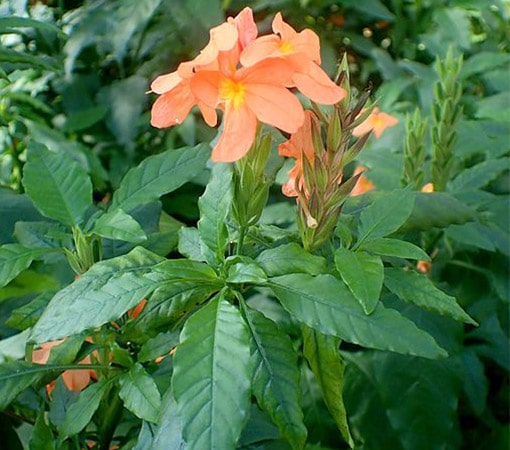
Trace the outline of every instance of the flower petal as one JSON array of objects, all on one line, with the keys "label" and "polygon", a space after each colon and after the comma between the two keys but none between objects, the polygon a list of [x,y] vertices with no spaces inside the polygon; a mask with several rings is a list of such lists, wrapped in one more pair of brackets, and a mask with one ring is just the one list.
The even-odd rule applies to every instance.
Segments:
[{"label": "flower petal", "polygon": [[237,29],[238,33],[238,42],[241,50],[243,50],[248,44],[256,39],[258,32],[256,24],[253,17],[253,12],[251,8],[246,7],[234,18],[229,17],[228,20],[230,23],[234,23]]},{"label": "flower petal", "polygon": [[247,107],[232,108],[227,105],[224,115],[223,122],[223,131],[217,143],[212,152],[211,158],[215,162],[232,162],[241,159],[249,150],[255,139],[257,124],[256,116]]},{"label": "flower petal", "polygon": [[212,108],[216,108],[219,100],[219,89],[221,81],[221,75],[219,72],[211,71],[198,71],[191,80],[190,87],[193,94],[200,102]]},{"label": "flower petal", "polygon": [[254,84],[246,84],[246,103],[260,121],[267,124],[274,126],[288,133],[293,133],[297,131],[303,123],[305,118],[303,108],[298,99],[289,91],[286,88],[264,84]]},{"label": "flower petal", "polygon": [[240,58],[241,64],[245,67],[249,67],[255,65],[255,64],[268,58],[272,58],[281,56],[281,52],[280,48],[281,44],[281,39],[275,35],[266,35],[258,38],[249,44],[242,52]]},{"label": "flower petal", "polygon": [[91,379],[89,370],[84,370],[77,369],[73,370],[67,370],[62,373],[62,378],[67,388],[72,391],[82,391],[86,387],[87,387]]},{"label": "flower petal", "polygon": [[333,82],[323,70],[316,64],[312,62],[309,65],[307,72],[301,72],[293,74],[293,81],[300,92],[315,102],[328,105],[337,103],[346,96],[345,90]]},{"label": "flower petal", "polygon": [[191,109],[196,103],[196,99],[192,94],[190,88],[189,83],[182,83],[172,90],[161,95],[155,102],[151,111],[151,125],[158,128],[170,127],[182,123],[189,113]]},{"label": "flower petal", "polygon": [[171,90],[177,86],[183,79],[176,71],[171,73],[162,75],[157,77],[152,83],[150,87],[152,92],[158,94],[162,94]]}]

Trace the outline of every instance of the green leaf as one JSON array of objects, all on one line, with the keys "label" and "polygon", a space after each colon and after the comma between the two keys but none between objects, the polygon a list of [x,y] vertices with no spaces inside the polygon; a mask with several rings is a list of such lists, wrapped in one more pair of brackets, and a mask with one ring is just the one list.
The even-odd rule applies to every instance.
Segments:
[{"label": "green leaf", "polygon": [[365,242],[360,246],[360,249],[372,253],[383,256],[397,257],[401,258],[428,261],[430,261],[429,255],[419,247],[408,242],[397,239],[387,238],[376,238],[376,239]]},{"label": "green leaf", "polygon": [[414,194],[408,190],[396,190],[390,192],[383,196],[379,197],[369,206],[362,211],[360,215],[360,223],[358,229],[358,246],[364,241],[386,236],[398,230],[403,223],[407,220],[413,210],[414,200]]},{"label": "green leaf", "polygon": [[171,328],[187,314],[223,287],[223,283],[211,267],[199,262],[187,260],[169,260],[152,268],[157,277],[159,272],[165,274],[166,281],[154,292],[145,308],[137,319],[129,324],[125,332],[144,342],[151,334]]},{"label": "green leaf", "polygon": [[53,340],[72,335],[117,319],[129,309],[135,306],[161,283],[161,279],[144,278],[142,275],[150,272],[154,265],[162,261],[162,258],[138,246],[128,254],[115,258],[97,263],[77,280],[57,293],[53,298],[32,331],[31,340],[37,343]]},{"label": "green leaf", "polygon": [[268,276],[274,277],[291,273],[307,273],[311,275],[316,275],[327,272],[326,259],[309,253],[296,243],[289,243],[271,249],[265,250],[257,256],[256,261]]},{"label": "green leaf", "polygon": [[252,364],[250,360],[250,339],[249,332],[238,310],[219,295],[198,311],[185,323],[181,336],[181,341],[174,356],[173,389],[179,415],[182,419],[184,439],[189,447],[197,450],[222,449],[234,449],[247,417],[250,401],[250,383],[252,375]]},{"label": "green leaf", "polygon": [[60,36],[60,37],[64,37],[64,33],[55,25],[51,23],[32,19],[25,17],[9,16],[11,17],[0,17],[0,33],[15,33],[17,28],[30,28],[37,29],[44,32],[51,32],[56,34]]},{"label": "green leaf", "polygon": [[437,288],[427,276],[408,270],[403,270],[399,268],[385,268],[385,274],[384,283],[388,289],[404,301],[417,305],[425,309],[439,313],[439,314],[451,317],[456,320],[474,325],[478,325],[457,303],[454,297],[449,296]]},{"label": "green leaf", "polygon": [[473,220],[476,215],[475,211],[453,197],[443,192],[434,192],[430,193],[415,193],[415,204],[412,213],[400,231],[427,231],[433,228],[445,228],[453,224],[463,224]]},{"label": "green leaf", "polygon": [[164,395],[162,401],[160,416],[158,421],[159,425],[154,435],[152,444],[148,450],[166,450],[170,449],[175,450],[185,450],[186,446],[182,437],[182,423],[181,419],[177,413],[177,406],[170,388]]},{"label": "green leaf", "polygon": [[337,270],[348,287],[354,296],[361,304],[366,314],[371,314],[376,307],[379,300],[383,282],[384,274],[384,268],[380,256],[374,256],[364,252],[353,252],[344,248],[338,248],[335,252],[335,263]]},{"label": "green leaf", "polygon": [[210,155],[207,144],[201,144],[193,148],[187,147],[175,150],[169,150],[160,154],[148,157],[139,165],[128,172],[122,180],[118,190],[113,194],[112,208],[120,208],[127,212],[139,205],[157,200],[162,195],[173,191],[190,180],[203,170],[206,162]]},{"label": "green leaf", "polygon": [[354,443],[349,430],[347,419],[347,415],[343,401],[344,371],[344,365],[339,351],[340,339],[332,336],[325,335],[304,325],[302,328],[303,340],[303,352],[312,370],[322,392],[323,397],[327,407],[334,419],[345,441],[353,448]]},{"label": "green leaf", "polygon": [[486,408],[487,401],[489,390],[489,381],[485,373],[485,367],[478,355],[468,347],[461,353],[460,358],[462,366],[463,379],[463,388],[472,410],[477,416],[481,416]]},{"label": "green leaf", "polygon": [[34,364],[22,361],[11,361],[0,364],[0,411],[4,410],[23,390],[42,379],[46,375],[51,372],[58,373],[58,369],[50,366]]},{"label": "green leaf", "polygon": [[88,425],[91,420],[93,415],[98,408],[102,398],[109,386],[110,382],[106,380],[102,380],[89,386],[79,394],[77,398],[69,407],[66,413],[64,420],[59,427],[59,431],[62,436],[72,436],[80,432]]},{"label": "green leaf", "polygon": [[203,244],[198,229],[193,227],[184,227],[179,230],[179,238],[178,249],[181,254],[192,260],[199,261],[205,261],[205,258],[203,254],[202,247]]},{"label": "green leaf", "polygon": [[139,363],[135,363],[127,373],[120,377],[119,381],[121,388],[119,392],[119,396],[123,401],[126,408],[141,419],[151,422],[157,422],[158,418],[159,410],[161,406],[161,397],[153,378],[149,375]]},{"label": "green leaf", "polygon": [[405,357],[397,354],[377,352],[348,352],[342,353],[347,363],[344,379],[344,398],[349,414],[350,427],[353,435],[362,436],[364,448],[376,450],[412,450],[453,449],[461,447],[457,411],[458,405],[459,379],[452,367],[451,360],[434,361],[418,358]]},{"label": "green leaf", "polygon": [[238,261],[228,266],[228,271],[226,281],[228,283],[240,284],[247,283],[251,283],[261,285],[265,284],[267,280],[267,276],[260,266],[250,258],[244,257],[234,256],[232,261]]},{"label": "green leaf", "polygon": [[336,336],[346,341],[367,347],[430,358],[446,357],[446,353],[429,334],[422,330],[395,310],[386,308],[379,303],[371,315],[366,315],[362,308],[344,283],[331,275],[319,275],[315,277],[305,274],[291,274],[270,279],[268,284],[285,308],[299,321],[325,334]]},{"label": "green leaf", "polygon": [[6,244],[0,248],[0,288],[6,285],[24,270],[29,267],[33,260],[38,258],[48,252],[48,249],[34,248],[30,248],[17,244]]},{"label": "green leaf", "polygon": [[126,213],[121,209],[115,209],[104,214],[95,221],[92,232],[104,238],[121,240],[134,243],[140,243],[148,238],[140,225],[133,217]]},{"label": "green leaf", "polygon": [[212,251],[215,259],[209,263],[218,263],[224,260],[226,248],[228,244],[228,230],[226,224],[231,207],[232,201],[232,183],[233,173],[231,165],[227,164],[215,164],[211,172],[211,177],[203,195],[199,198],[198,203],[200,211],[200,219],[197,224],[202,242]]},{"label": "green leaf", "polygon": [[248,325],[250,329],[252,341],[252,359],[254,363],[253,392],[261,408],[266,411],[277,426],[282,436],[286,438],[291,445],[293,449],[301,449],[305,443],[307,432],[303,422],[303,414],[300,404],[300,375],[297,365],[297,354],[288,335],[279,330],[276,324],[257,311],[247,308]]},{"label": "green leaf", "polygon": [[46,413],[45,409],[41,409],[38,415],[30,438],[29,445],[30,450],[54,450],[54,444],[55,440],[51,429],[49,425],[47,424],[45,419]]},{"label": "green leaf", "polygon": [[92,204],[92,184],[89,177],[80,165],[63,152],[55,153],[48,150],[42,145],[33,143],[28,147],[27,162],[24,167],[23,184],[27,193],[38,210],[45,216],[68,225],[78,225],[82,220],[87,210]]},{"label": "green leaf", "polygon": [[452,182],[451,180],[449,187],[452,192],[460,192],[478,189],[483,187],[498,177],[502,173],[508,169],[510,162],[510,158],[500,158],[498,159],[492,159],[479,163],[472,167],[464,169]]},{"label": "green leaf", "polygon": [[0,48],[0,63],[7,63],[31,67],[52,72],[59,72],[61,68],[58,60],[46,56],[32,55],[28,53],[23,53],[3,47],[4,48]]},{"label": "green leaf", "polygon": [[179,340],[178,330],[174,331],[169,331],[160,333],[153,338],[148,340],[141,348],[138,354],[138,362],[145,362],[153,360],[161,356],[169,353],[171,349],[177,345]]},{"label": "green leaf", "polygon": [[21,307],[14,310],[8,320],[5,322],[9,327],[16,328],[20,330],[24,330],[30,327],[34,326],[52,297],[55,293],[48,291],[39,295],[29,302]]}]

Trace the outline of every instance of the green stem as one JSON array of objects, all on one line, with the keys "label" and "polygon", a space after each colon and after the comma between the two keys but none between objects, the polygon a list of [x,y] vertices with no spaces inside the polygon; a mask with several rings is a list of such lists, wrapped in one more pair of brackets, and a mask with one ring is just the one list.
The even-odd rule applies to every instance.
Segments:
[{"label": "green stem", "polygon": [[123,404],[116,389],[112,387],[109,393],[108,400],[105,404],[104,415],[103,414],[104,421],[98,426],[98,430],[100,439],[98,445],[98,450],[109,450],[115,430],[122,416]]},{"label": "green stem", "polygon": [[239,228],[239,238],[236,249],[236,255],[241,255],[242,253],[242,248],[244,244],[245,237],[248,230],[248,227],[241,225]]}]

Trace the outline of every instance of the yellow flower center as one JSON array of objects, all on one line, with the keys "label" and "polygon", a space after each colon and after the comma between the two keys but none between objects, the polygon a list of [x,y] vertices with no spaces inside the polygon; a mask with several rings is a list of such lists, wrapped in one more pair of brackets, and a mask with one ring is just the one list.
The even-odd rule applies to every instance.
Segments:
[{"label": "yellow flower center", "polygon": [[221,99],[225,101],[230,103],[234,108],[237,108],[243,104],[245,100],[246,89],[242,82],[237,82],[230,79],[226,79],[221,82],[220,91],[220,95]]},{"label": "yellow flower center", "polygon": [[291,44],[293,43],[283,41],[280,45],[280,51],[284,54],[292,53],[294,50],[294,46]]}]

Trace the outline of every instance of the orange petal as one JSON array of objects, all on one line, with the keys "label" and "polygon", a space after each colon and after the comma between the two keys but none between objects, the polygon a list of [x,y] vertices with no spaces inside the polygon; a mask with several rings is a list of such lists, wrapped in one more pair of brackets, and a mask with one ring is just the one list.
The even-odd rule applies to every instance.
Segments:
[{"label": "orange petal", "polygon": [[289,25],[283,20],[281,13],[277,13],[273,20],[272,27],[274,32],[280,34],[282,40],[283,48],[286,48],[294,53],[303,53],[306,57],[319,64],[321,63],[320,50],[320,40],[317,34],[310,29],[306,29],[298,33]]},{"label": "orange petal", "polygon": [[39,364],[46,364],[49,358],[51,349],[56,346],[60,344],[65,340],[62,339],[60,340],[47,342],[41,344],[39,349],[34,350],[32,353],[32,362]]},{"label": "orange petal", "polygon": [[333,82],[325,72],[315,63],[310,63],[306,73],[295,73],[293,76],[293,80],[300,92],[313,101],[322,104],[330,105],[338,102],[346,96],[345,90]]},{"label": "orange petal", "polygon": [[77,369],[75,370],[67,370],[63,372],[62,377],[65,384],[68,389],[72,391],[80,391],[87,387],[90,381],[90,375],[89,370],[81,370]]},{"label": "orange petal", "polygon": [[298,99],[289,91],[286,88],[264,84],[248,84],[246,87],[246,103],[260,121],[278,128],[289,133],[294,133],[300,128],[303,123],[305,118],[303,108]]},{"label": "orange petal", "polygon": [[218,121],[217,115],[215,109],[208,106],[201,102],[198,102],[198,106],[207,125],[211,127],[213,127],[217,125],[217,119]]},{"label": "orange petal", "polygon": [[249,44],[242,52],[240,58],[241,64],[246,67],[252,66],[259,62],[268,58],[272,58],[281,56],[281,39],[275,35],[269,35],[267,36],[263,36],[258,38]]},{"label": "orange petal", "polygon": [[245,48],[249,43],[255,40],[258,34],[258,30],[253,17],[253,13],[252,8],[246,7],[234,18],[228,18],[228,21],[235,24],[238,32],[238,42],[241,50]]},{"label": "orange petal", "polygon": [[182,123],[189,113],[196,101],[190,90],[189,83],[182,83],[172,90],[161,95],[154,104],[151,111],[151,125],[158,128],[170,127]]},{"label": "orange petal", "polygon": [[195,74],[190,83],[191,91],[196,98],[202,103],[212,108],[216,108],[219,100],[219,88],[221,80],[220,73],[209,71],[200,71]]},{"label": "orange petal", "polygon": [[247,107],[241,107],[234,109],[227,105],[224,115],[223,124],[223,131],[217,143],[212,152],[211,158],[215,162],[232,162],[241,159],[249,150],[255,139],[257,124],[256,116]]},{"label": "orange petal", "polygon": [[173,89],[183,80],[180,75],[176,72],[171,73],[159,76],[153,81],[150,87],[152,92],[159,94],[162,94]]}]

